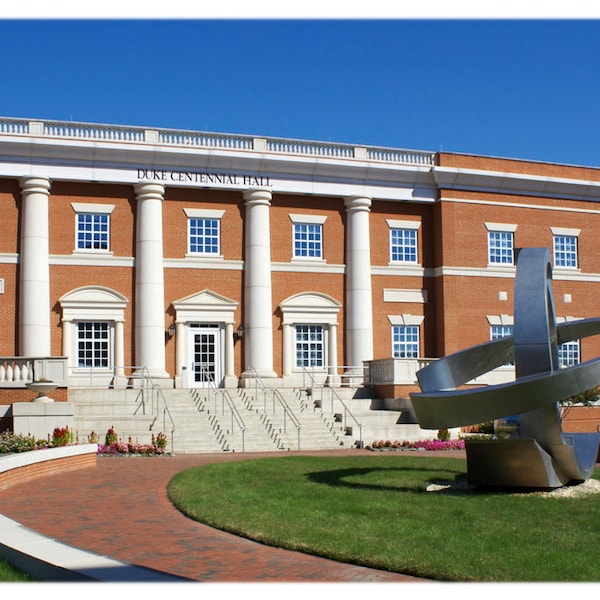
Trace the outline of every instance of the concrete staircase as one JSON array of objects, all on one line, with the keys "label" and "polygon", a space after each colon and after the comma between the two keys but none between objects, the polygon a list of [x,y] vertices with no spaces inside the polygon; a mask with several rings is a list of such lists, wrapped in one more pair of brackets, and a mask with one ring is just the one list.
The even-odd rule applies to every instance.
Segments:
[{"label": "concrete staircase", "polygon": [[98,436],[99,442],[103,444],[106,431],[112,426],[122,440],[149,444],[154,433],[165,432],[168,438],[168,450],[177,453],[249,452],[308,450],[349,448],[382,439],[397,440],[412,440],[435,436],[435,432],[423,431],[416,424],[406,423],[406,411],[375,409],[377,402],[366,394],[367,390],[336,388],[334,394],[329,388],[310,390],[283,388],[268,390],[241,388],[212,390],[195,388],[162,390],[168,411],[158,396],[152,402],[146,397],[143,405],[139,390],[70,390],[69,399],[75,406],[74,426],[81,440],[86,440],[93,430]]}]

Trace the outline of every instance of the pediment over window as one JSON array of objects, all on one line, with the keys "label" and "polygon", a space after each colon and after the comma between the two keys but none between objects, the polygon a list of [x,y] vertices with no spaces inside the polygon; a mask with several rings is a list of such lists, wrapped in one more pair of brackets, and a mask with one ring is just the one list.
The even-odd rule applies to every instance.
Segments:
[{"label": "pediment over window", "polygon": [[98,286],[84,286],[71,291],[62,296],[59,300],[63,313],[63,320],[92,319],[123,320],[124,310],[129,301],[126,297],[119,293],[106,287]]},{"label": "pediment over window", "polygon": [[238,302],[228,298],[210,290],[206,289],[199,292],[173,302],[173,306],[177,315],[176,320],[179,322],[202,321],[229,322],[234,322],[234,313],[238,306]]},{"label": "pediment over window", "polygon": [[289,297],[280,303],[280,308],[284,318],[284,323],[326,323],[335,324],[337,320],[337,316],[342,306],[340,302],[325,294],[318,292],[307,292],[294,295]]},{"label": "pediment over window", "polygon": [[96,286],[85,286],[71,291],[61,297],[59,301],[63,306],[67,303],[95,304],[100,303],[110,303],[127,304],[128,301],[126,297],[108,288]]}]

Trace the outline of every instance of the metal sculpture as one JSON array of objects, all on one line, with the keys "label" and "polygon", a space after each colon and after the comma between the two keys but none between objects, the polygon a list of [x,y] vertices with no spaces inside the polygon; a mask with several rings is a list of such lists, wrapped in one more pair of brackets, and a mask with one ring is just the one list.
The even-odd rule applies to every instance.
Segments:
[{"label": "metal sculpture", "polygon": [[[546,248],[524,248],[518,252],[514,296],[514,324],[513,335],[472,347],[438,360],[417,372],[422,393],[410,393],[414,411],[422,429],[435,429],[462,426],[495,420],[497,430],[504,430],[509,437],[484,441],[466,441],[468,480],[469,484],[481,486],[555,488],[588,480],[593,470],[598,450],[600,434],[591,433],[575,434],[562,432],[559,402],[600,385],[600,358],[562,369],[558,369],[558,345],[600,333],[600,318],[556,324],[551,283],[552,273],[549,252]],[[456,389],[491,370],[514,361],[516,379],[510,383],[467,389]]]}]

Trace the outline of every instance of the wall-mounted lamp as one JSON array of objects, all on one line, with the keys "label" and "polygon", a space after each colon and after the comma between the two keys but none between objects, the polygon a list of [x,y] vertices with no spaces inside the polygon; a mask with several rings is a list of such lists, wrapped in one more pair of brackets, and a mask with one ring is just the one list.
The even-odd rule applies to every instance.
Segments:
[{"label": "wall-mounted lamp", "polygon": [[237,340],[241,340],[243,338],[244,334],[244,329],[243,325],[239,325],[236,331],[236,334]]},{"label": "wall-mounted lamp", "polygon": [[171,326],[170,324],[167,331],[168,338],[172,338],[174,336],[175,332],[175,326],[172,322]]}]

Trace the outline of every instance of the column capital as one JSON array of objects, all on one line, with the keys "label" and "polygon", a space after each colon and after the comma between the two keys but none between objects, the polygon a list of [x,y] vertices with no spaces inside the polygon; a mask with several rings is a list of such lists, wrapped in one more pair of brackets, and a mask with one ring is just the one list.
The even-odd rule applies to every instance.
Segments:
[{"label": "column capital", "polygon": [[164,200],[165,187],[162,183],[146,182],[147,183],[142,182],[134,185],[135,192],[138,199],[153,199]]},{"label": "column capital", "polygon": [[246,205],[257,204],[261,204],[270,205],[272,198],[272,193],[270,189],[264,188],[251,188],[243,192],[243,196],[246,203]]},{"label": "column capital", "polygon": [[24,176],[19,179],[19,182],[21,190],[26,193],[40,193],[48,195],[51,187],[51,183],[49,177],[35,176]]},{"label": "column capital", "polygon": [[350,196],[344,198],[345,207],[348,212],[355,211],[364,211],[369,212],[372,204],[372,200],[368,197],[358,196]]}]

